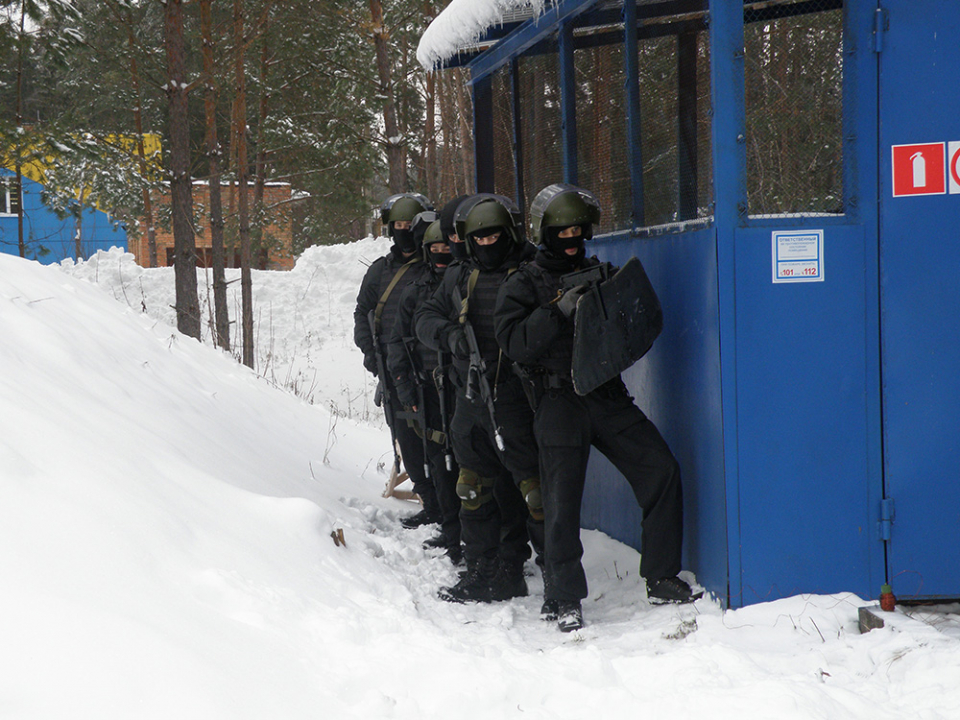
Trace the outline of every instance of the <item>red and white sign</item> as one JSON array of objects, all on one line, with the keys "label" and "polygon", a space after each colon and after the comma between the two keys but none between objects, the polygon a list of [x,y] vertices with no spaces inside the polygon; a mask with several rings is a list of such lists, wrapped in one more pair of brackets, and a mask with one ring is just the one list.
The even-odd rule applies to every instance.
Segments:
[{"label": "red and white sign", "polygon": [[892,145],[893,197],[908,196],[946,194],[945,142],[935,143],[900,145]]},{"label": "red and white sign", "polygon": [[948,143],[948,168],[949,190],[950,194],[960,194],[960,141],[952,141]]}]

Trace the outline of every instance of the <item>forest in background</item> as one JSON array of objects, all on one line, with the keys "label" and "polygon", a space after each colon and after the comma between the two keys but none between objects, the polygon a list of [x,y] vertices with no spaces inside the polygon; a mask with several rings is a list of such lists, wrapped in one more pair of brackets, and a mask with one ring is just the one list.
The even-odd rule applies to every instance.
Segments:
[{"label": "forest in background", "polygon": [[[251,188],[249,218],[254,254],[258,249],[257,228],[267,211],[257,190],[265,182],[289,182],[295,195],[288,212],[295,228],[294,249],[352,239],[371,231],[372,210],[386,194],[413,190],[439,201],[472,188],[473,164],[469,123],[470,97],[458,70],[426,75],[414,57],[420,34],[446,3],[441,0],[155,0],[1,0],[0,9],[0,147],[6,148],[6,167],[38,156],[56,159],[46,181],[48,203],[67,215],[77,204],[77,188],[85,188],[83,202],[103,208],[135,234],[146,231],[137,221],[146,216],[144,190],[172,178],[171,105],[178,93],[184,95],[187,121],[187,173],[195,180],[209,180],[215,173],[224,185],[238,181],[242,165]],[[158,174],[154,158],[139,159],[135,143],[115,141],[144,133],[159,134],[164,154]],[[239,210],[224,203],[223,232],[228,250],[239,242]],[[182,49],[172,47],[167,24],[171,4],[182,11]],[[171,81],[170,52],[182,52],[182,79]]]}]

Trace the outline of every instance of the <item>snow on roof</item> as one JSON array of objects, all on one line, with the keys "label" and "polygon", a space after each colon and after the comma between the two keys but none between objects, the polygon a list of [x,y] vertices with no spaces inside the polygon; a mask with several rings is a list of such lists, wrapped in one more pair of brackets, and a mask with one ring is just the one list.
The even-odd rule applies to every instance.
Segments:
[{"label": "snow on roof", "polygon": [[553,0],[453,0],[431,23],[422,35],[417,52],[417,59],[428,72],[461,51],[475,45],[483,33],[493,26],[520,21],[539,16]]}]

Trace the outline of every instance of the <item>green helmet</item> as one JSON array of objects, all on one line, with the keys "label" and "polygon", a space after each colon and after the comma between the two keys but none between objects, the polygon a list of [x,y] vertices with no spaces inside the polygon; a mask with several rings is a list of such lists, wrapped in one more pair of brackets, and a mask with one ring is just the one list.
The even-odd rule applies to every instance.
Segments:
[{"label": "green helmet", "polygon": [[438,243],[446,243],[449,241],[443,235],[439,218],[427,226],[423,236],[422,245],[424,253],[428,253],[430,245]]},{"label": "green helmet", "polygon": [[458,236],[466,242],[468,254],[473,254],[472,236],[482,231],[502,228],[516,245],[522,244],[525,240],[523,232],[523,218],[515,203],[507,197],[488,193],[482,193],[473,196],[462,202],[455,213],[454,224]]},{"label": "green helmet", "polygon": [[595,196],[589,191],[569,184],[557,183],[548,186],[541,190],[533,200],[530,210],[532,233],[538,244],[545,245],[547,238],[546,229],[552,227],[559,228],[577,225],[596,225],[600,218],[600,206]]},{"label": "green helmet", "polygon": [[416,193],[403,193],[388,197],[380,206],[380,216],[385,235],[390,235],[396,221],[412,221],[416,215],[422,212],[435,210],[426,196]]}]

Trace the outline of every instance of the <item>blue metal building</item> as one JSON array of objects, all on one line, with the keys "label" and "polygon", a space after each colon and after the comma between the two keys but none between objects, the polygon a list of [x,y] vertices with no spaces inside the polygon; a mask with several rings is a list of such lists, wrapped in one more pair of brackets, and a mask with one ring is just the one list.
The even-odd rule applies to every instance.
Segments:
[{"label": "blue metal building", "polygon": [[[478,190],[510,194],[523,206],[544,185],[562,180],[603,192],[605,232],[593,242],[597,255],[615,262],[640,257],[665,308],[665,331],[649,354],[624,375],[640,406],[654,419],[682,463],[685,494],[685,563],[705,586],[732,607],[798,594],[849,591],[871,598],[887,580],[900,598],[960,597],[960,260],[955,248],[960,232],[960,3],[950,0],[559,0],[538,17],[488,28],[474,48],[444,60],[468,68],[473,92]],[[639,548],[639,513],[625,483],[597,452],[584,504],[583,521]]]},{"label": "blue metal building", "polygon": [[[74,217],[61,218],[43,203],[41,197],[42,185],[23,176],[20,197],[23,207],[24,224],[23,239],[26,257],[44,264],[53,264],[68,258],[76,259],[76,222]],[[82,215],[81,228],[81,251],[84,258],[88,258],[99,250],[108,250],[114,246],[127,250],[126,230],[121,226],[116,226],[105,212],[91,208],[85,208]],[[0,168],[0,253],[19,255],[19,242],[18,219],[16,206],[18,201],[14,173],[4,168]]]}]

